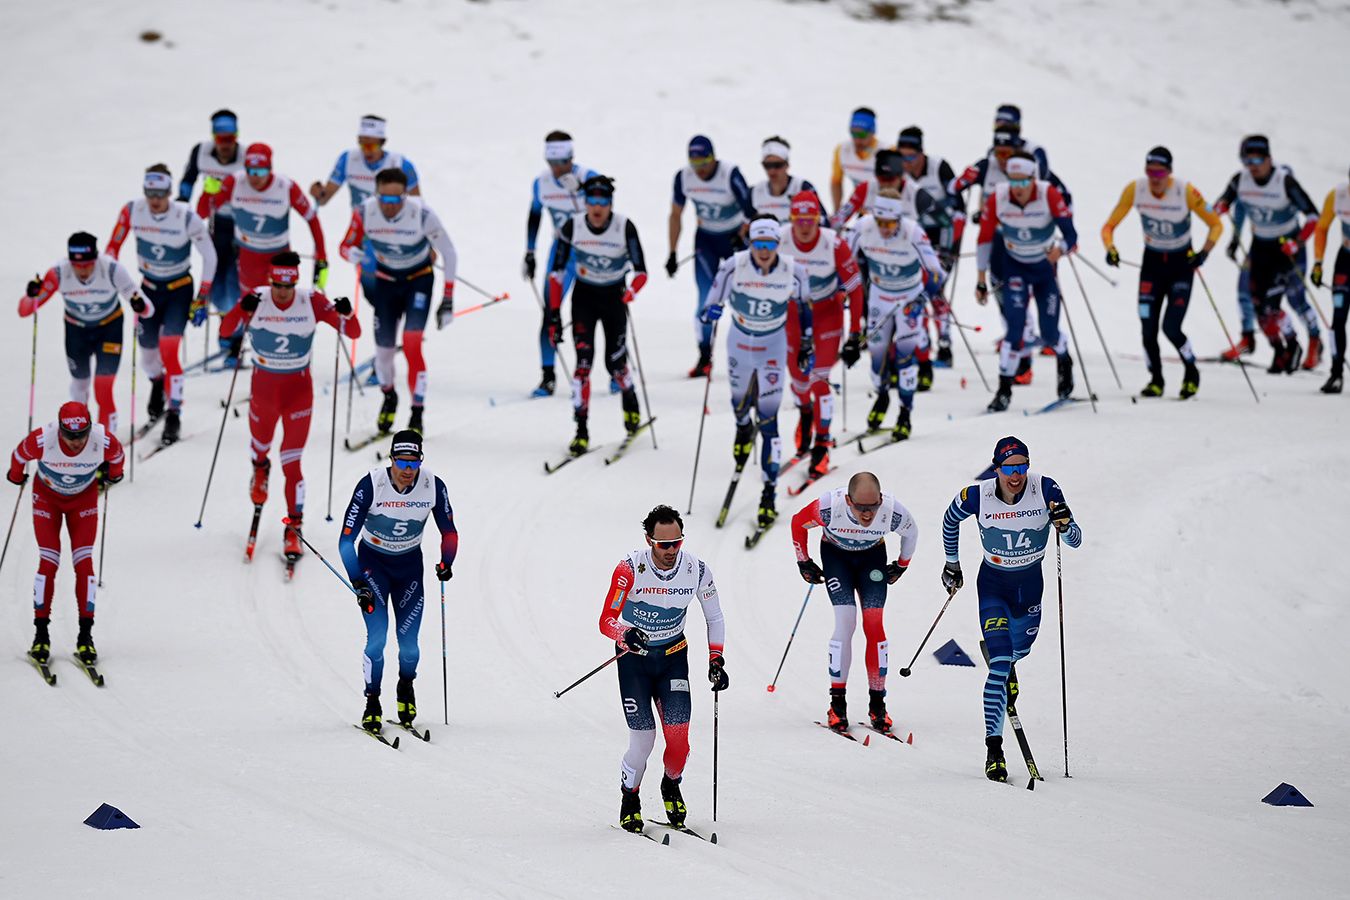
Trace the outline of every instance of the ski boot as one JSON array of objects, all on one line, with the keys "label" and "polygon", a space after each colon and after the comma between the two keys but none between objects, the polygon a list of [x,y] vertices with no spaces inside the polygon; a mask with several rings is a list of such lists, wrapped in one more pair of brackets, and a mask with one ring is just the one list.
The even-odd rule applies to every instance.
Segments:
[{"label": "ski boot", "polygon": [[667,775],[663,775],[660,788],[667,820],[671,825],[683,828],[687,814],[687,810],[683,800],[678,781],[673,780]]},{"label": "ski boot", "polygon": [[1139,393],[1139,397],[1150,398],[1162,397],[1164,393],[1165,382],[1160,374],[1154,373],[1150,381]]},{"label": "ski boot", "polygon": [[256,506],[264,505],[268,497],[268,485],[270,470],[270,460],[265,457],[261,460],[255,460],[253,464],[253,474],[250,486],[250,500]]},{"label": "ski boot", "polygon": [[1057,357],[1058,380],[1057,385],[1057,394],[1060,399],[1067,399],[1071,396],[1074,389],[1073,364],[1071,356],[1067,352]]},{"label": "ski boot", "polygon": [[642,423],[637,395],[633,389],[624,392],[621,399],[624,426],[627,434],[635,434]]},{"label": "ski boot", "polygon": [[758,526],[762,529],[767,529],[775,522],[778,515],[775,506],[775,485],[766,483],[763,490],[758,511]]},{"label": "ski boot", "polygon": [[877,431],[881,429],[890,402],[889,389],[884,387],[877,396],[872,408],[867,415],[867,427],[869,431]]},{"label": "ski boot", "polygon": [[946,339],[941,339],[938,344],[937,359],[935,365],[941,368],[951,368],[953,363],[953,358],[950,341]]},{"label": "ski boot", "polygon": [[827,711],[826,724],[830,729],[841,732],[847,732],[848,726],[846,691],[842,688],[830,688],[830,705]]},{"label": "ski boot", "polygon": [[869,718],[871,726],[882,733],[888,734],[892,732],[893,724],[892,720],[887,713],[884,699],[886,691],[869,690]]},{"label": "ski boot", "polygon": [[383,400],[380,412],[377,417],[377,430],[382,434],[388,434],[392,429],[395,423],[395,414],[398,404],[398,396],[396,390],[390,389],[383,392]]},{"label": "ski boot", "polygon": [[575,416],[576,428],[576,433],[573,439],[569,445],[569,452],[574,456],[578,456],[587,452],[589,448],[589,438],[587,418],[581,415]]},{"label": "ski boot", "polygon": [[165,408],[164,376],[150,379],[151,387],[150,397],[146,408],[147,414],[151,422],[157,420],[164,414]]},{"label": "ski boot", "polygon": [[291,562],[300,559],[303,554],[303,545],[301,539],[302,515],[298,513],[290,515],[285,531],[283,552],[286,559]]},{"label": "ski boot", "polygon": [[1244,331],[1238,344],[1221,353],[1221,360],[1228,362],[1234,362],[1244,355],[1250,355],[1255,352],[1256,346],[1254,332],[1248,332]]},{"label": "ski boot", "polygon": [[988,412],[999,412],[1007,410],[1010,404],[1012,385],[1014,380],[1012,376],[999,375],[999,386],[996,393],[986,408]]},{"label": "ski boot", "polygon": [[50,640],[47,619],[35,619],[35,635],[28,654],[29,658],[37,663],[46,664],[50,657]]},{"label": "ski boot", "polygon": [[803,457],[811,451],[814,420],[813,406],[808,402],[798,408],[799,414],[799,420],[796,431],[796,456]]},{"label": "ski boot", "polygon": [[992,781],[1003,783],[1007,783],[1007,768],[1002,746],[1002,736],[988,736],[986,740],[987,753],[985,773],[987,778]]},{"label": "ski boot", "polygon": [[931,390],[933,382],[933,365],[931,360],[926,355],[918,360],[918,373],[917,392],[926,392]]},{"label": "ski boot", "polygon": [[407,428],[418,433],[420,436],[423,432],[423,422],[424,406],[420,405],[414,405],[410,407],[410,414]]},{"label": "ski boot", "polygon": [[406,679],[400,677],[396,685],[397,712],[399,723],[406,725],[412,725],[417,713],[415,702],[415,697],[412,679]]},{"label": "ski boot", "polygon": [[644,821],[641,814],[640,796],[637,790],[631,791],[621,787],[621,804],[619,826],[630,833],[643,833]]},{"label": "ski boot", "polygon": [[1287,351],[1289,355],[1286,366],[1283,370],[1284,373],[1291,374],[1298,370],[1301,361],[1303,356],[1303,351],[1296,338],[1292,337],[1288,340]]},{"label": "ski boot", "polygon": [[1031,357],[1022,357],[1019,362],[1018,367],[1013,377],[1016,384],[1025,386],[1031,384],[1033,380],[1033,376],[1032,361]]},{"label": "ski boot", "polygon": [[556,388],[556,375],[553,367],[543,367],[541,381],[538,386],[534,389],[531,396],[536,397],[552,396]]},{"label": "ski boot", "polygon": [[1320,362],[1322,343],[1319,336],[1310,335],[1309,340],[1308,347],[1302,363],[1302,369],[1306,371],[1314,370]]},{"label": "ski boot", "polygon": [[181,438],[181,423],[179,410],[171,408],[167,411],[161,436],[161,444],[167,446],[175,443]]},{"label": "ski boot", "polygon": [[809,475],[814,478],[824,477],[828,472],[830,468],[829,452],[833,442],[827,439],[818,440],[811,450],[811,460],[809,468]]},{"label": "ski boot", "polygon": [[896,442],[908,439],[911,433],[910,408],[902,404],[898,416],[896,423],[892,431],[892,441]]},{"label": "ski boot", "polygon": [[733,458],[738,466],[743,466],[748,459],[753,449],[755,428],[751,421],[737,426],[733,446]]},{"label": "ski boot", "polygon": [[79,626],[75,656],[86,665],[94,665],[97,661],[98,657],[91,632],[94,619],[91,617],[79,617]]},{"label": "ski boot", "polygon": [[688,377],[692,379],[697,378],[708,377],[711,369],[711,349],[710,345],[700,345],[698,359],[696,363],[688,372]]},{"label": "ski boot", "polygon": [[362,721],[362,728],[375,734],[380,734],[382,730],[382,710],[378,693],[367,693],[365,710]]},{"label": "ski boot", "polygon": [[1185,366],[1185,371],[1183,377],[1183,382],[1179,394],[1180,399],[1188,399],[1193,396],[1198,392],[1200,381],[1200,373],[1194,362],[1188,362]]},{"label": "ski boot", "polygon": [[1328,379],[1320,389],[1323,394],[1341,394],[1343,387],[1343,360],[1338,357],[1333,359],[1332,371]]}]

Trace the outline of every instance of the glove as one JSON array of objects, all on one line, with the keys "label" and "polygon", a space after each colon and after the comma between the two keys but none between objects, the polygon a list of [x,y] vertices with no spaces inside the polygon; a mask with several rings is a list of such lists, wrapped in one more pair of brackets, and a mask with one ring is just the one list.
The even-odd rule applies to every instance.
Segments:
[{"label": "glove", "polygon": [[1299,242],[1291,236],[1280,240],[1279,245],[1282,252],[1288,257],[1292,258],[1298,253],[1300,246]]},{"label": "glove", "polygon": [[316,200],[320,197],[323,191],[323,184],[318,181],[314,181],[309,188],[309,195]]},{"label": "glove", "polygon": [[373,613],[375,606],[375,594],[371,587],[367,585],[362,585],[356,588],[356,596],[358,605],[364,613],[368,614]]},{"label": "glove", "polygon": [[199,327],[203,325],[207,318],[207,311],[208,295],[204,293],[199,293],[193,300],[189,307],[189,316],[191,323],[194,327]]},{"label": "glove", "polygon": [[1105,259],[1107,265],[1113,267],[1120,267],[1120,256],[1118,250],[1113,246],[1108,248]]},{"label": "glove", "polygon": [[799,371],[809,373],[814,355],[812,335],[809,330],[802,333],[796,360]]},{"label": "glove", "polygon": [[1229,259],[1236,261],[1238,251],[1240,247],[1240,241],[1236,236],[1227,244],[1226,253]]},{"label": "glove", "polygon": [[340,297],[333,301],[334,307],[339,316],[344,318],[353,314],[353,307],[349,298],[344,297]]},{"label": "glove", "polygon": [[203,178],[203,194],[212,195],[219,193],[223,187],[223,179],[208,175]]},{"label": "glove", "polygon": [[1208,250],[1202,249],[1197,252],[1193,251],[1189,253],[1188,258],[1189,265],[1193,270],[1198,269],[1202,266],[1207,259],[1208,255]]},{"label": "glove", "polygon": [[949,273],[952,269],[957,257],[955,253],[951,250],[946,248],[942,248],[937,251],[938,257],[942,267]]},{"label": "glove", "polygon": [[446,295],[436,309],[436,318],[438,330],[442,329],[453,322],[454,316],[454,312],[453,297]]},{"label": "glove", "polygon": [[1067,531],[1072,522],[1072,513],[1066,503],[1061,502],[1055,504],[1051,507],[1050,514],[1051,522],[1058,532],[1062,534]]},{"label": "glove", "polygon": [[825,580],[823,570],[811,558],[797,563],[802,578],[809,584],[822,584]]},{"label": "glove", "polygon": [[7,475],[7,479],[13,484],[21,486],[25,484],[28,478],[28,474],[26,471],[22,471],[17,479],[16,479],[12,470]]},{"label": "glove", "polygon": [[103,484],[110,486],[121,481],[124,476],[120,475],[113,477],[110,472],[110,463],[105,461],[99,465],[96,474],[97,480]]},{"label": "glove", "polygon": [[322,291],[326,288],[326,284],[328,279],[328,264],[326,260],[322,259],[315,259],[314,268],[313,284],[318,290]]},{"label": "glove", "polygon": [[946,562],[944,566],[941,577],[943,586],[947,589],[949,593],[953,593],[961,588],[964,583],[961,567],[959,563]]},{"label": "glove", "polygon": [[724,669],[724,662],[722,657],[720,655],[711,657],[709,664],[708,677],[714,692],[719,692],[729,687],[729,678]]},{"label": "glove", "polygon": [[128,302],[133,311],[139,316],[146,311],[146,301],[138,294],[134,294]]},{"label": "glove", "polygon": [[625,304],[633,302],[636,294],[641,291],[647,281],[647,276],[645,272],[639,272],[635,276],[625,291],[622,298]]},{"label": "glove", "polygon": [[26,295],[31,298],[37,297],[41,291],[42,282],[40,276],[35,275],[27,284],[26,289]]},{"label": "glove", "polygon": [[439,562],[434,568],[435,573],[437,577],[441,582],[445,582],[449,580],[453,577],[451,566],[443,562]]},{"label": "glove", "polygon": [[980,224],[982,216],[982,209],[975,212],[971,217],[971,222],[976,225]]},{"label": "glove", "polygon": [[1314,263],[1311,271],[1310,278],[1312,284],[1318,287],[1323,287],[1323,263],[1319,261]]},{"label": "glove", "polygon": [[888,563],[885,568],[886,584],[895,584],[903,575],[908,569],[895,563]]},{"label": "glove", "polygon": [[549,342],[555,347],[561,345],[564,339],[560,309],[550,308],[545,315],[545,326]]},{"label": "glove", "polygon": [[534,252],[531,250],[525,252],[522,268],[522,275],[525,280],[531,280],[535,277],[536,271],[536,261]]},{"label": "glove", "polygon": [[667,259],[665,265],[665,269],[669,277],[675,277],[678,267],[678,263],[676,253],[672,250]]},{"label": "glove", "polygon": [[986,283],[981,281],[976,284],[975,295],[977,300],[982,306],[988,303],[988,287]]},{"label": "glove", "polygon": [[643,655],[648,651],[649,647],[647,636],[639,628],[633,627],[629,627],[624,633],[622,641],[622,646],[628,651],[636,654]]},{"label": "glove", "polygon": [[706,324],[710,324],[718,320],[722,316],[723,308],[721,305],[713,305],[704,310],[700,315],[700,321]]},{"label": "glove", "polygon": [[851,332],[844,344],[840,352],[840,358],[844,363],[846,367],[850,367],[856,363],[860,358],[861,354],[861,332]]},{"label": "glove", "polygon": [[261,296],[256,292],[250,292],[243,297],[239,302],[241,307],[245,313],[251,314],[257,310],[261,300]]}]

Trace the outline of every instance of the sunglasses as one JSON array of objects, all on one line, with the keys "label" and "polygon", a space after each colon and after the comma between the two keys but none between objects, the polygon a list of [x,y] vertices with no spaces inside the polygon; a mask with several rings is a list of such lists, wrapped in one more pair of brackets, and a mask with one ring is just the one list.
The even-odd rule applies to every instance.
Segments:
[{"label": "sunglasses", "polygon": [[1028,178],[1019,178],[1017,179],[1009,179],[1009,182],[1012,187],[1021,188],[1029,187],[1032,183],[1032,179]]},{"label": "sunglasses", "polygon": [[901,159],[906,162],[911,162],[916,160],[920,157],[918,153],[901,153],[900,156]]},{"label": "sunglasses", "polygon": [[682,535],[680,538],[669,540],[654,540],[649,537],[649,542],[653,548],[663,550],[671,550],[678,549],[682,544],[684,539]]},{"label": "sunglasses", "polygon": [[866,504],[855,502],[851,496],[848,499],[853,508],[861,512],[874,512],[878,510],[882,504],[881,500],[871,503]]},{"label": "sunglasses", "polygon": [[689,160],[690,165],[697,168],[713,163],[715,161],[715,157],[710,155],[695,157],[690,155]]},{"label": "sunglasses", "polygon": [[865,140],[871,138],[874,134],[874,132],[866,129],[855,128],[850,129],[850,133],[853,138],[859,140]]},{"label": "sunglasses", "polygon": [[230,132],[232,133],[217,133],[213,136],[215,143],[234,143],[237,139],[237,133]]},{"label": "sunglasses", "polygon": [[382,145],[382,141],[380,139],[370,138],[360,138],[358,141],[358,145],[362,148],[378,148]]},{"label": "sunglasses", "polygon": [[774,250],[780,245],[778,241],[770,239],[751,240],[751,246],[756,250],[763,251]]},{"label": "sunglasses", "polygon": [[589,195],[585,197],[585,203],[589,205],[609,207],[612,203],[612,198],[601,195]]},{"label": "sunglasses", "polygon": [[999,472],[1005,476],[1024,475],[1029,471],[1029,462],[1024,464],[1008,465],[1001,465],[997,467]]},{"label": "sunglasses", "polygon": [[265,177],[269,175],[271,171],[269,167],[254,167],[246,167],[246,171],[248,175],[256,177]]},{"label": "sunglasses", "polygon": [[573,164],[573,159],[570,157],[564,159],[546,160],[551,168],[559,169],[570,168]]},{"label": "sunglasses", "polygon": [[270,286],[274,289],[295,289],[297,285],[295,282],[287,282],[271,281]]},{"label": "sunglasses", "polygon": [[787,168],[788,163],[783,161],[773,162],[766,161],[761,164],[766,171],[773,171],[785,169]]},{"label": "sunglasses", "polygon": [[1148,167],[1145,171],[1148,178],[1158,180],[1164,179],[1170,175],[1170,171],[1163,167]]},{"label": "sunglasses", "polygon": [[422,462],[420,459],[411,459],[393,458],[392,462],[397,470],[403,471],[420,469]]},{"label": "sunglasses", "polygon": [[144,194],[147,198],[156,199],[160,199],[168,197],[170,191],[161,189],[145,189]]},{"label": "sunglasses", "polygon": [[1244,165],[1249,166],[1259,166],[1268,160],[1268,157],[1261,155],[1253,155],[1251,156],[1244,156],[1243,161]]},{"label": "sunglasses", "polygon": [[379,201],[381,204],[394,205],[402,204],[405,195],[401,194],[395,195],[385,194],[379,194]]}]

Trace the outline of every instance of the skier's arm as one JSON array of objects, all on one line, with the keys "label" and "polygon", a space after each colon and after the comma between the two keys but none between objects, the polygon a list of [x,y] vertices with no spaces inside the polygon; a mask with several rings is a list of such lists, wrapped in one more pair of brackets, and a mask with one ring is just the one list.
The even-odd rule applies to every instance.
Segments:
[{"label": "skier's arm", "polygon": [[527,223],[527,251],[532,252],[536,250],[538,233],[542,218],[543,209],[539,196],[539,180],[537,176],[532,183],[532,194]]},{"label": "skier's arm", "polygon": [[700,310],[700,315],[714,306],[723,306],[725,302],[725,297],[729,290],[730,280],[735,267],[735,255],[727,258],[720,263],[712,286],[704,303]]},{"label": "skier's arm", "polygon": [[[1047,501],[1047,506],[1052,508],[1056,505],[1063,504],[1067,506],[1067,502],[1059,485],[1050,476],[1042,476],[1042,491]],[[1063,539],[1070,547],[1077,548],[1082,544],[1082,532],[1075,518],[1071,519],[1069,527],[1063,534]]]},{"label": "skier's arm", "polygon": [[[109,272],[110,278],[117,293],[123,301],[130,301],[138,296],[136,283],[128,269],[114,260],[109,260]],[[136,314],[138,318],[147,319],[155,315],[155,306],[147,297],[140,295],[144,308]]]},{"label": "skier's arm", "polygon": [[356,264],[360,262],[362,255],[361,249],[364,239],[363,205],[358,205],[353,207],[348,229],[339,246],[339,256],[349,262]]},{"label": "skier's arm", "polygon": [[218,257],[206,222],[188,210],[184,210],[186,218],[186,232],[202,261],[202,272],[198,293],[202,296],[208,295],[217,269]]},{"label": "skier's arm", "polygon": [[178,201],[185,202],[190,200],[194,184],[199,174],[197,159],[197,146],[194,145],[190,152],[189,158],[185,167],[183,176],[180,182]]},{"label": "skier's arm", "polygon": [[433,508],[433,516],[441,534],[440,561],[447,568],[452,565],[457,555],[458,545],[458,535],[446,486],[440,478],[435,477],[435,504]]},{"label": "skier's arm", "polygon": [[317,214],[317,209],[305,196],[296,183],[292,182],[290,190],[290,206],[307,221],[314,241],[314,255],[316,263],[326,261],[326,253],[321,223]]},{"label": "skier's arm", "polygon": [[946,562],[959,564],[959,526],[961,521],[979,512],[980,485],[974,484],[964,488],[950,504],[943,518],[943,543]]},{"label": "skier's arm", "polygon": [[729,180],[730,187],[734,196],[739,204],[742,212],[748,220],[754,218],[756,214],[753,204],[751,190],[738,167],[733,167]]},{"label": "skier's arm", "polygon": [[401,168],[407,178],[407,184],[406,189],[408,194],[412,196],[421,196],[419,175],[413,163],[409,159],[404,158],[401,164]]},{"label": "skier's arm", "polygon": [[342,534],[339,539],[339,553],[350,582],[354,585],[365,579],[365,574],[359,561],[357,552],[356,541],[362,530],[373,496],[373,482],[368,474],[358,482],[343,518]]},{"label": "skier's arm", "polygon": [[862,320],[864,304],[862,275],[856,260],[847,243],[842,240],[838,240],[835,247],[835,257],[836,273],[841,292],[847,295],[850,321],[849,332],[860,332],[862,328]]},{"label": "skier's arm", "polygon": [[1321,262],[1325,254],[1330,227],[1335,218],[1335,190],[1329,191],[1324,201],[1323,207],[1314,234],[1314,262]]},{"label": "skier's arm", "polygon": [[635,225],[630,218],[626,221],[625,232],[625,241],[630,262],[635,273],[646,274],[645,257],[641,242]]},{"label": "skier's arm", "polygon": [[123,475],[125,456],[122,445],[114,433],[110,430],[105,432],[104,449],[104,461],[108,466],[108,473],[110,480],[114,482],[121,479]]},{"label": "skier's arm", "polygon": [[791,520],[791,537],[797,562],[804,562],[810,558],[807,529],[819,526],[823,527],[825,523],[822,514],[820,500],[816,499],[796,513]]},{"label": "skier's arm", "polygon": [[980,219],[980,228],[977,240],[977,268],[982,281],[989,267],[992,253],[992,245],[999,222],[996,201],[997,193],[990,193],[985,201],[983,213]]},{"label": "skier's arm", "polygon": [[12,455],[8,478],[13,483],[19,483],[23,477],[26,464],[42,455],[42,440],[43,428],[38,428],[27,435],[16,447]]},{"label": "skier's arm", "polygon": [[669,252],[675,255],[682,230],[682,215],[686,200],[682,184],[682,176],[683,172],[681,169],[674,177],[671,209],[668,224]]},{"label": "skier's arm", "polygon": [[361,332],[358,316],[353,314],[344,319],[337,311],[334,303],[321,292],[316,290],[311,293],[311,303],[316,319],[329,325],[339,331],[345,336],[352,339],[359,339]]},{"label": "skier's arm", "polygon": [[1221,215],[1229,211],[1237,201],[1238,189],[1240,174],[1235,174],[1230,180],[1224,190],[1214,203],[1213,208],[1216,213]]},{"label": "skier's arm", "polygon": [[798,308],[801,343],[803,347],[811,347],[813,339],[813,310],[810,291],[809,274],[804,265],[800,263],[794,263],[795,291],[795,298]]},{"label": "skier's arm", "polygon": [[1101,230],[1101,239],[1104,246],[1108,251],[1114,249],[1114,230],[1124,219],[1133,206],[1135,187],[1134,181],[1125,186],[1119,199]]},{"label": "skier's arm", "polygon": [[962,174],[948,184],[948,193],[960,196],[970,187],[984,180],[988,162],[987,157],[967,167]]},{"label": "skier's arm", "polygon": [[921,265],[931,275],[939,290],[946,278],[946,273],[937,254],[927,236],[917,222],[910,220],[904,224],[910,232],[909,236],[912,245],[918,253]]},{"label": "skier's arm", "polygon": [[1318,209],[1301,185],[1297,181],[1291,172],[1285,176],[1285,185],[1287,197],[1297,210],[1305,215],[1304,224],[1297,237],[1298,242],[1306,242],[1313,234],[1319,221]]},{"label": "skier's arm", "polygon": [[830,186],[832,201],[832,207],[837,210],[840,205],[843,194],[844,172],[841,161],[841,150],[840,145],[836,145],[832,157]]},{"label": "skier's arm", "polygon": [[423,206],[423,228],[428,240],[441,258],[447,296],[451,291],[449,287],[455,281],[457,269],[457,252],[447,230],[435,212]]},{"label": "skier's arm", "polygon": [[862,181],[856,186],[848,199],[838,209],[830,219],[830,225],[837,230],[842,228],[849,219],[864,206],[870,185],[870,181]]},{"label": "skier's arm", "polygon": [[1208,207],[1203,197],[1193,184],[1188,184],[1186,193],[1188,208],[1198,216],[1208,227],[1208,233],[1204,247],[1205,252],[1212,250],[1221,236],[1223,230],[1222,219]]},{"label": "skier's arm", "polygon": [[700,576],[698,586],[698,595],[707,627],[707,637],[710,660],[719,658],[723,655],[725,640],[725,625],[719,597],[710,568],[700,560]]},{"label": "skier's arm", "polygon": [[132,203],[128,202],[121,208],[112,233],[105,250],[106,254],[115,258],[119,256],[121,247],[125,240],[131,234],[131,223],[130,219]]},{"label": "skier's arm", "polygon": [[241,303],[237,303],[221,318],[220,329],[220,336],[223,338],[232,336],[236,331],[247,327],[248,322],[251,318],[252,313],[245,311]]},{"label": "skier's arm", "polygon": [[630,564],[626,558],[615,567],[607,595],[599,619],[599,631],[606,637],[618,643],[622,643],[624,634],[629,626],[621,620],[621,613],[634,582],[634,574]]},{"label": "skier's arm", "polygon": [[555,243],[556,250],[553,254],[553,265],[548,278],[548,298],[549,308],[553,310],[560,309],[563,298],[564,273],[571,256],[572,240],[574,224],[573,219],[568,219],[559,231]]},{"label": "skier's arm", "polygon": [[60,275],[57,267],[51,267],[42,278],[38,294],[34,297],[24,296],[19,299],[18,312],[20,317],[25,317],[33,314],[58,291],[60,280]]},{"label": "skier's arm", "polygon": [[909,510],[897,501],[891,519],[890,530],[899,535],[901,542],[900,551],[894,563],[902,569],[907,568],[913,557],[917,542],[918,533],[917,524]]},{"label": "skier's arm", "polygon": [[1077,234],[1073,223],[1071,211],[1067,202],[1059,188],[1051,184],[1047,189],[1047,199],[1052,216],[1063,237],[1066,252],[1072,253],[1077,249]]}]

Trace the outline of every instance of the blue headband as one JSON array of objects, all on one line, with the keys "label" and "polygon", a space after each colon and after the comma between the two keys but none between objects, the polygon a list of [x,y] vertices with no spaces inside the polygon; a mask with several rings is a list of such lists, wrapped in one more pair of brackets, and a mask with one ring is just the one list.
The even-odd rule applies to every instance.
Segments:
[{"label": "blue headband", "polygon": [[212,119],[212,130],[214,134],[238,134],[237,119],[233,116],[219,116]]},{"label": "blue headband", "polygon": [[876,119],[875,115],[865,112],[859,111],[853,114],[850,123],[850,129],[856,128],[860,129],[864,129],[874,133],[876,130]]}]

